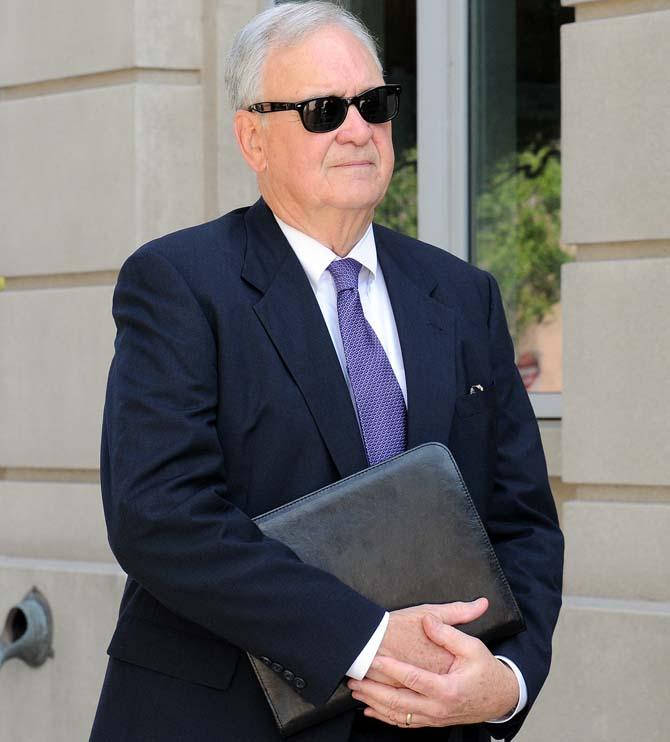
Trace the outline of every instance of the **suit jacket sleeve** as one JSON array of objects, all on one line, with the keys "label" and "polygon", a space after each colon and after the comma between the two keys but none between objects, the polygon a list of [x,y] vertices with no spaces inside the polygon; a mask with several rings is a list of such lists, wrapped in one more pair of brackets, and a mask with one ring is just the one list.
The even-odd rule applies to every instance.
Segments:
[{"label": "suit jacket sleeve", "polygon": [[327,573],[303,563],[287,546],[264,536],[249,517],[226,499],[226,466],[217,432],[217,360],[215,335],[188,284],[172,263],[149,245],[129,257],[120,273],[114,296],[113,312],[117,328],[115,352],[109,375],[103,429],[110,474],[102,492],[110,544],[121,566],[160,602],[174,612],[255,655],[271,657],[305,680],[304,698],[318,704],[326,700],[383,617],[385,611]]},{"label": "suit jacket sleeve", "polygon": [[505,724],[489,725],[488,730],[497,738],[510,739],[517,733],[539,692],[549,671],[551,656],[551,640],[561,604],[563,561],[563,540],[547,475],[546,465],[535,415],[515,364],[513,345],[508,330],[498,285],[489,275],[489,326],[497,409],[497,454],[493,494],[488,504],[486,526],[499,559],[525,618],[527,630],[490,648],[493,653],[510,658],[521,670],[527,685],[528,703],[524,710]]}]

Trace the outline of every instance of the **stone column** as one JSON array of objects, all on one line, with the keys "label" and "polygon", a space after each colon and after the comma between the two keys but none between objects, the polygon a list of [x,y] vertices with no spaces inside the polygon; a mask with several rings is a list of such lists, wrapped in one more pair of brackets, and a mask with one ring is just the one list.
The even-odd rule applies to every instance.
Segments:
[{"label": "stone column", "polygon": [[565,603],[554,647],[554,668],[537,707],[519,738],[525,740],[641,740],[662,742],[668,738],[670,632],[670,308],[670,0],[570,0],[576,11],[576,23],[563,27],[562,64],[563,237],[577,247],[576,262],[564,267],[562,303],[564,314],[564,375],[562,445],[562,479],[576,486],[576,498],[562,505],[566,544]]},{"label": "stone column", "polygon": [[54,658],[35,670],[14,659],[0,669],[0,739],[55,742],[87,739],[106,664],[105,650],[111,636],[125,577],[107,546],[99,487],[99,444],[106,375],[113,352],[112,292],[120,264],[141,243],[170,231],[203,221],[255,197],[254,182],[230,144],[230,114],[223,101],[221,63],[235,31],[267,0],[63,0],[40,3],[0,0],[0,621],[34,584],[48,597],[55,617]]}]

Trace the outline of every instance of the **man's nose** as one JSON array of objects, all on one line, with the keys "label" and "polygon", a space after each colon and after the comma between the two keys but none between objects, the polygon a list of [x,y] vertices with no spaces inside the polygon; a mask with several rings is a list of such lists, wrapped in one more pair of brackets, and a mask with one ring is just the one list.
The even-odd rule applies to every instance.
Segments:
[{"label": "man's nose", "polygon": [[372,129],[370,124],[364,120],[355,105],[349,105],[345,119],[337,131],[337,140],[339,144],[349,143],[353,143],[359,146],[366,144],[370,139],[372,135]]}]

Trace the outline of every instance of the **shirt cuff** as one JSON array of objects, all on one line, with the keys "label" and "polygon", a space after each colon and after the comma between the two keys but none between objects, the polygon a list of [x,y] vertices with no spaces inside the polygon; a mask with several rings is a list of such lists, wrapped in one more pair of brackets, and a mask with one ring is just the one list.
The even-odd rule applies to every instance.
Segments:
[{"label": "shirt cuff", "polygon": [[389,621],[389,613],[386,612],[379,625],[361,652],[347,671],[346,675],[357,680],[361,680],[365,677],[380,646]]},{"label": "shirt cuff", "polygon": [[503,656],[495,655],[497,659],[508,665],[513,672],[517,680],[519,687],[519,698],[516,707],[512,713],[504,717],[493,720],[489,720],[487,723],[497,724],[504,723],[511,720],[515,716],[527,705],[527,689],[525,681],[521,672],[515,663],[508,658]]}]

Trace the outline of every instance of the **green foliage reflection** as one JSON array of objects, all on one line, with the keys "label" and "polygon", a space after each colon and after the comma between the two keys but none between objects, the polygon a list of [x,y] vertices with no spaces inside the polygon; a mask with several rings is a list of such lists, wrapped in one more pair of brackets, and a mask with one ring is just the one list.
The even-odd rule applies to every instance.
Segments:
[{"label": "green foliage reflection", "polygon": [[[560,272],[562,264],[572,259],[560,244],[560,206],[561,174],[560,153],[556,145],[527,149],[513,157],[506,158],[497,164],[485,190],[476,198],[476,263],[492,273],[499,282],[512,335],[516,343],[528,326],[541,322],[560,299]],[[410,236],[417,237],[417,186],[416,147],[402,152],[386,196],[376,210],[375,221]]]},{"label": "green foliage reflection", "polygon": [[560,245],[560,205],[561,175],[560,154],[557,146],[545,146],[538,149],[529,148],[516,156],[499,162],[486,189],[476,200],[477,250],[477,264],[491,272],[499,282],[512,334],[516,342],[528,326],[542,321],[560,298],[560,272],[562,264],[572,259]]}]

